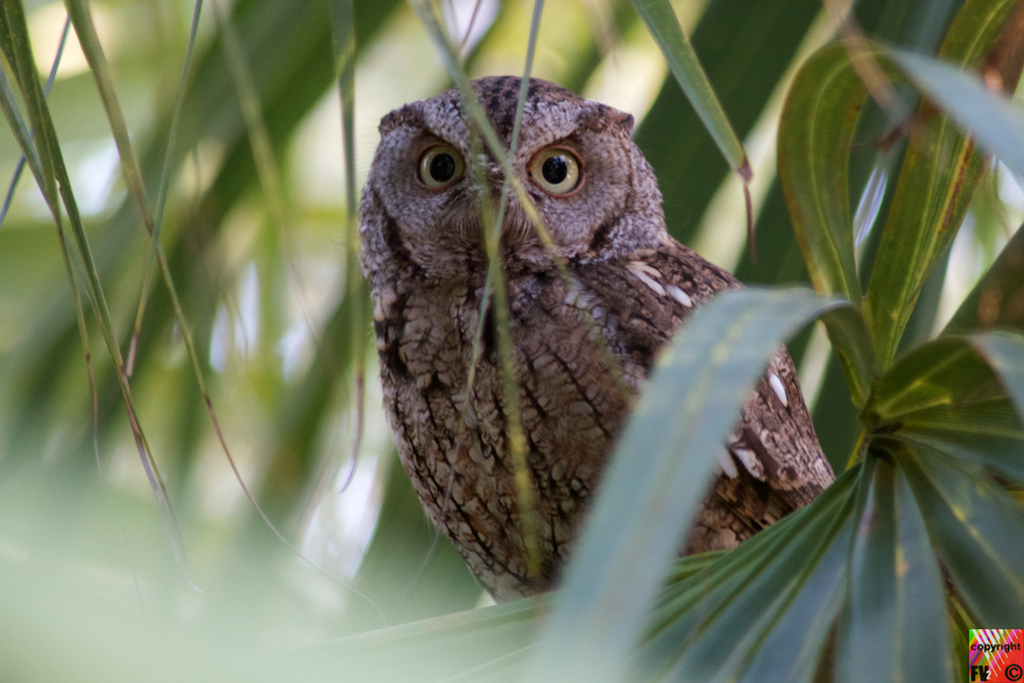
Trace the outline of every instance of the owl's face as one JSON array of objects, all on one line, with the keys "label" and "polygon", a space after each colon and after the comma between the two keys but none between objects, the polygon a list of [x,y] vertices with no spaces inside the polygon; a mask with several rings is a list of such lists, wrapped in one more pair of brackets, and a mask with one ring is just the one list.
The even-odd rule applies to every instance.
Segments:
[{"label": "owl's face", "polygon": [[[661,198],[651,169],[630,138],[634,118],[605,105],[584,99],[554,84],[534,79],[529,88],[518,145],[510,164],[537,210],[561,257],[602,260],[614,256],[614,251],[655,244],[664,230]],[[473,155],[469,121],[457,90],[450,90],[434,98],[405,105],[384,117],[380,126],[381,137],[363,199],[360,219],[364,241],[364,265],[369,272],[398,249],[429,274],[451,278],[467,267],[474,268],[484,262],[481,223],[481,184],[496,208],[504,178],[498,163],[488,151]],[[516,77],[492,77],[473,81],[473,87],[506,151],[510,145],[520,80]],[[501,231],[504,257],[540,264],[552,260],[514,193],[510,195]]]}]

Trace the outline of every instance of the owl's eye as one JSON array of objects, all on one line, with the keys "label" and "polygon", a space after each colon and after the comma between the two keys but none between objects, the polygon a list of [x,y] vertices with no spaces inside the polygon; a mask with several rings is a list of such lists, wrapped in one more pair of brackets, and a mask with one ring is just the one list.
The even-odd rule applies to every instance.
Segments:
[{"label": "owl's eye", "polygon": [[575,190],[580,184],[580,164],[576,156],[567,149],[554,147],[543,150],[535,156],[530,168],[530,173],[534,181],[547,193],[553,195],[565,195]]},{"label": "owl's eye", "polygon": [[424,152],[420,159],[419,166],[419,176],[422,182],[432,188],[440,188],[448,185],[463,175],[464,166],[460,153],[451,146],[446,144],[439,144],[431,147]]}]

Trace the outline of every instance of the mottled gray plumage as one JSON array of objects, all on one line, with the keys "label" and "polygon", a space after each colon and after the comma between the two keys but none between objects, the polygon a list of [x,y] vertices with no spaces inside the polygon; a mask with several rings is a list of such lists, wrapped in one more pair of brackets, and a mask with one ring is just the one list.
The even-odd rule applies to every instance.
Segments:
[{"label": "mottled gray plumage", "polygon": [[[570,277],[564,278],[513,195],[501,230],[522,425],[526,436],[541,567],[531,574],[526,562],[520,501],[507,448],[501,372],[492,319],[485,320],[483,350],[470,394],[465,391],[486,273],[475,168],[481,170],[496,201],[503,177],[492,157],[472,157],[467,119],[456,90],[404,106],[383,117],[381,139],[360,206],[363,270],[372,283],[375,326],[385,402],[401,458],[431,519],[454,542],[474,573],[497,600],[505,600],[548,589],[564,563],[612,445],[661,348],[695,308],[719,290],[741,286],[730,274],[706,261],[668,235],[654,172],[630,138],[633,117],[536,78],[530,84],[518,148],[511,162],[543,220]],[[753,391],[732,437],[717,455],[722,470],[687,542],[686,552],[732,547],[785,514],[811,501],[834,477],[819,447],[789,355],[780,350]],[[473,86],[506,150],[510,142],[520,81],[512,76],[476,80]]]}]

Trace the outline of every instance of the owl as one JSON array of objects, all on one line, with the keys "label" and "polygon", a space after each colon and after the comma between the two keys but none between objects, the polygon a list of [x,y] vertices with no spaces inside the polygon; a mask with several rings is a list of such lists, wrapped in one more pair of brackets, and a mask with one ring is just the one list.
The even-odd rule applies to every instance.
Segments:
[{"label": "owl", "polygon": [[[482,585],[500,602],[550,589],[567,560],[609,456],[660,350],[697,307],[721,290],[742,286],[732,275],[702,258],[667,234],[656,176],[631,137],[633,116],[535,78],[528,85],[518,143],[509,161],[551,240],[547,244],[515,193],[510,193],[500,228],[499,258],[505,277],[517,401],[507,402],[493,304],[484,300],[488,266],[481,213],[485,205],[497,206],[505,179],[500,165],[471,132],[473,125],[458,90],[406,105],[386,115],[360,207],[361,265],[371,284],[375,330],[384,400],[400,458],[431,521],[452,541]],[[835,477],[817,441],[790,356],[780,347],[751,393],[732,433],[716,455],[720,469],[681,551],[688,553],[730,548],[816,497]],[[506,152],[510,147],[520,86],[518,77],[487,77],[471,84]],[[510,403],[515,404],[525,443],[518,484],[507,429]]]}]

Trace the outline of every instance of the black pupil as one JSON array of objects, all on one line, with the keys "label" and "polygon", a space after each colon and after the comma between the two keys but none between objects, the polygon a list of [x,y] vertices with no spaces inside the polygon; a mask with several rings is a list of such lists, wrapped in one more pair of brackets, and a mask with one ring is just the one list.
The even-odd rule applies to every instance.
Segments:
[{"label": "black pupil", "polygon": [[568,174],[568,168],[564,158],[561,156],[552,156],[544,161],[542,167],[542,174],[545,180],[553,185],[557,185],[564,181]]},{"label": "black pupil", "polygon": [[429,165],[429,171],[432,179],[438,182],[445,182],[449,180],[454,176],[456,169],[456,164],[454,159],[450,154],[442,152],[433,157]]}]

